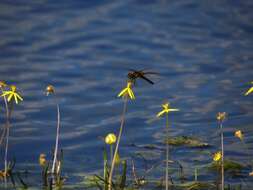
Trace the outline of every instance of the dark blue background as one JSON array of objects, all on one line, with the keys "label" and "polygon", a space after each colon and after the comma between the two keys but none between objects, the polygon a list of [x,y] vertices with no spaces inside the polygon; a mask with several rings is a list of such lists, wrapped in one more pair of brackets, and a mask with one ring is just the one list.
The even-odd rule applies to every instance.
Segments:
[{"label": "dark blue background", "polygon": [[[137,149],[127,145],[131,143],[142,144],[156,144],[161,146],[165,121],[161,120],[148,123],[160,109],[160,104],[167,100],[171,102],[172,106],[182,111],[170,114],[171,136],[182,135],[195,135],[215,145],[211,152],[219,150],[219,140],[215,116],[218,111],[228,111],[229,119],[225,125],[225,155],[239,161],[246,161],[247,157],[240,141],[232,136],[235,129],[243,130],[253,156],[252,144],[253,102],[252,96],[244,97],[243,93],[249,88],[252,79],[253,57],[252,50],[253,22],[253,2],[249,0],[239,1],[203,1],[133,0],[99,1],[68,0],[54,1],[38,0],[14,1],[0,0],[0,79],[17,86],[24,97],[24,102],[14,108],[10,144],[10,157],[16,156],[17,168],[30,170],[35,173],[40,172],[37,162],[39,154],[43,152],[49,154],[54,144],[56,125],[56,108],[53,100],[45,96],[44,89],[48,83],[55,85],[62,116],[60,144],[65,154],[65,172],[70,176],[69,183],[76,181],[73,177],[95,172],[102,169],[102,151],[103,143],[99,137],[111,132],[117,132],[119,128],[119,118],[122,108],[122,101],[116,97],[118,93],[124,85],[128,69],[150,69],[160,73],[159,77],[152,78],[157,84],[152,86],[140,80],[134,90],[137,99],[129,104],[127,120],[120,151],[121,157],[130,157]],[[198,159],[204,163],[212,162],[209,154],[200,154],[195,149],[172,149],[172,158],[180,160],[185,166],[187,175],[193,175],[193,160]],[[1,123],[4,122],[4,105],[2,100],[1,113]],[[163,159],[163,152],[154,152],[158,155],[154,159],[159,160]]]}]

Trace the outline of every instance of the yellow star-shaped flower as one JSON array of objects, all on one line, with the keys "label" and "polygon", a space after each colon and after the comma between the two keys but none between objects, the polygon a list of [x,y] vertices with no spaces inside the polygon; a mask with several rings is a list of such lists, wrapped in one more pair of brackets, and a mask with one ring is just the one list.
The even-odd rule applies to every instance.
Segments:
[{"label": "yellow star-shaped flower", "polygon": [[135,96],[131,88],[132,87],[132,83],[131,82],[127,82],[127,87],[124,88],[118,95],[118,97],[122,97],[129,96],[131,100],[132,99],[135,99]]},{"label": "yellow star-shaped flower", "polygon": [[221,151],[216,152],[213,156],[213,160],[217,162],[218,161],[222,158],[222,154]]},{"label": "yellow star-shaped flower", "polygon": [[[246,96],[253,92],[253,87],[251,87],[244,95]],[[253,84],[253,80],[251,83]]]},{"label": "yellow star-shaped flower", "polygon": [[164,114],[167,113],[168,115],[169,112],[178,111],[180,110],[178,109],[170,108],[170,104],[168,103],[164,103],[166,104],[162,104],[163,110],[159,112],[159,113],[155,116],[160,117]]},{"label": "yellow star-shaped flower", "polygon": [[0,96],[8,96],[7,101],[9,102],[14,99],[16,104],[20,103],[19,102],[19,101],[23,101],[23,99],[16,91],[16,86],[12,85],[10,85],[10,89],[12,90],[4,91],[3,90],[3,94]]}]

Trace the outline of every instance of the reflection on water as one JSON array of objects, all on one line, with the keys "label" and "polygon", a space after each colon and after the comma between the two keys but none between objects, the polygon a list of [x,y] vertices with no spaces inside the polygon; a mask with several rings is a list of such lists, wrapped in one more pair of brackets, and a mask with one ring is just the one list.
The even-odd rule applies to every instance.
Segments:
[{"label": "reflection on water", "polygon": [[[216,111],[226,111],[230,115],[225,127],[225,155],[238,160],[247,160],[238,140],[233,137],[234,129],[241,129],[245,131],[247,143],[253,145],[253,132],[249,126],[253,122],[252,97],[242,97],[252,78],[252,35],[253,3],[249,0],[235,2],[217,1],[212,2],[152,0],[148,1],[130,0],[108,1],[61,1],[47,2],[43,0],[19,2],[3,0],[0,4],[0,79],[18,85],[24,97],[24,102],[15,108],[12,123],[10,155],[17,157],[17,168],[27,167],[38,172],[37,159],[41,152],[49,153],[54,141],[56,118],[54,102],[44,96],[44,88],[49,83],[55,85],[62,113],[61,147],[65,149],[65,170],[69,174],[84,172],[91,172],[101,169],[103,142],[98,138],[110,132],[117,132],[122,103],[115,97],[124,84],[128,68],[141,69],[151,69],[162,74],[154,86],[141,82],[136,89],[137,100],[130,105],[120,153],[124,157],[137,150],[128,145],[132,143],[161,145],[164,126],[160,120],[147,125],[147,121],[159,111],[159,105],[167,98],[182,112],[171,115],[171,135],[189,135],[200,136],[215,146],[212,151],[217,151],[219,142],[215,119]],[[203,162],[210,162],[210,157],[197,154],[195,150],[177,148],[172,150],[173,159],[181,160],[185,166],[194,167],[191,160],[199,159]],[[0,114],[1,122],[4,123],[4,115]],[[164,158],[161,153],[158,159]]]}]

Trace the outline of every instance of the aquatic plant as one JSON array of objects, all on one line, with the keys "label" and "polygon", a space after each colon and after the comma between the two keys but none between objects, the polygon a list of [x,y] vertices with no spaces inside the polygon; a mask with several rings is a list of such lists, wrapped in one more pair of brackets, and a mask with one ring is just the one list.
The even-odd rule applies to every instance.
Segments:
[{"label": "aquatic plant", "polygon": [[[117,174],[115,178],[112,183],[112,188],[116,190],[123,190],[127,189],[128,184],[127,183],[127,161],[125,160],[122,161],[121,160],[118,166],[122,167],[120,169],[121,173]],[[105,177],[101,177],[100,175],[87,176],[85,182],[86,188],[94,188],[102,190],[108,190],[109,186],[108,187],[108,182],[109,172],[107,172]],[[107,171],[110,169],[108,168],[106,169],[108,169]]]},{"label": "aquatic plant", "polygon": [[[13,102],[15,101],[16,105],[17,104],[21,101],[23,101],[23,99],[19,93],[15,90],[17,89],[15,85],[9,85],[9,86],[5,83],[1,81],[0,83],[0,87],[2,92],[1,98],[2,96],[4,99],[5,106],[6,112],[6,123],[3,132],[2,136],[5,141],[5,154],[4,158],[5,172],[5,185],[7,182],[8,171],[10,171],[8,168],[8,151],[9,143],[10,125],[10,121],[11,113],[13,109]],[[6,87],[9,87],[9,90],[6,90]],[[2,144],[2,139],[1,142]]]},{"label": "aquatic plant", "polygon": [[[7,161],[8,145],[8,137],[7,139],[6,134],[8,130],[8,134],[7,136],[9,136],[9,108],[8,103],[6,97],[7,96],[3,96],[4,100],[6,116],[6,122],[4,126],[0,141],[0,144],[2,144],[3,140],[6,139],[5,150],[5,157],[4,162],[5,168],[4,172],[2,172],[1,176],[3,176],[6,182],[6,178],[8,174],[7,173]],[[0,81],[0,88],[3,95],[4,93],[4,91],[7,86],[7,85],[4,81]],[[7,148],[7,152],[6,150]]]},{"label": "aquatic plant", "polygon": [[41,165],[42,171],[41,175],[42,179],[43,187],[49,187],[49,183],[50,185],[51,186],[50,189],[52,187],[52,183],[50,184],[49,179],[49,175],[48,177],[49,171],[49,163],[46,158],[46,156],[43,152],[41,155],[40,153],[39,160],[38,159],[39,163],[40,167]]},{"label": "aquatic plant", "polygon": [[[166,140],[167,138],[168,140],[169,134],[169,121],[168,116],[169,112],[179,111],[179,109],[172,108],[170,107],[170,103],[168,102],[164,104],[162,104],[162,109],[163,107],[162,111],[161,111],[155,116],[159,118],[160,117],[164,115],[165,113],[166,117]],[[166,190],[168,190],[168,170],[169,154],[169,145],[168,141],[167,139],[166,141],[166,167],[165,178]]]},{"label": "aquatic plant", "polygon": [[118,136],[114,153],[111,165],[109,177],[108,188],[110,190],[112,190],[112,181],[113,173],[117,156],[120,142],[124,125],[125,120],[125,116],[127,108],[127,102],[129,98],[132,100],[136,99],[135,98],[135,96],[132,90],[132,82],[128,81],[127,82],[127,86],[121,90],[121,91],[118,95],[118,97],[122,97],[124,102],[123,111],[121,118],[121,121],[120,128]]},{"label": "aquatic plant", "polygon": [[[104,167],[103,176],[103,181],[102,181],[104,184],[104,190],[107,190],[108,188],[108,183],[109,173],[110,167],[108,163],[108,158],[106,148],[105,148],[103,152]],[[112,163],[113,155],[113,146],[116,142],[117,138],[115,134],[113,133],[109,133],[109,135],[108,133],[104,139],[105,144],[109,145],[110,147],[110,164]]]},{"label": "aquatic plant", "polygon": [[[218,113],[216,118],[219,124],[220,131],[221,145],[221,189],[224,190],[224,146],[223,131],[223,123],[226,118],[226,114],[227,116],[226,112],[220,112]],[[217,159],[219,158],[217,155]]]},{"label": "aquatic plant", "polygon": [[[240,130],[238,130],[234,132],[234,136],[237,138],[239,138],[247,153],[248,157],[248,161],[251,168],[252,171],[252,165],[250,157],[251,157],[249,149],[247,145],[244,140],[244,133]],[[250,177],[250,173],[251,173],[250,171],[249,175]]]},{"label": "aquatic plant", "polygon": [[[66,180],[61,177],[61,172],[63,157],[63,153],[62,149],[61,152],[58,151],[59,147],[60,128],[60,111],[59,104],[60,103],[56,102],[57,114],[57,122],[56,131],[55,146],[54,150],[53,159],[51,170],[52,177],[54,182],[57,187],[61,187],[63,183]],[[48,96],[52,94],[53,95],[55,95],[55,89],[52,85],[48,85],[46,88],[46,95]]]},{"label": "aquatic plant", "polygon": [[[242,169],[246,167],[242,164],[233,160],[228,159],[224,159],[223,163],[224,171],[229,173],[233,174],[241,172]],[[221,160],[222,156],[220,151],[219,151],[217,152],[213,155],[213,161],[210,166],[209,164],[208,170],[209,169],[215,171],[220,171],[221,167],[221,162],[222,164]]]},{"label": "aquatic plant", "polygon": [[195,148],[207,148],[211,146],[208,143],[204,142],[200,139],[198,137],[190,136],[178,136],[176,137],[175,137],[167,139],[169,145],[176,146],[185,146]]},{"label": "aquatic plant", "polygon": [[110,156],[111,162],[112,164],[113,154],[113,144],[115,144],[117,139],[116,135],[113,133],[109,133],[105,138],[105,143],[109,145],[110,145]]},{"label": "aquatic plant", "polygon": [[[253,86],[247,90],[247,93],[246,91],[244,95],[246,96],[252,93],[253,91]],[[253,81],[250,83],[253,84]]]},{"label": "aquatic plant", "polygon": [[16,87],[17,86],[13,85],[8,86],[10,87],[10,90],[6,90],[6,91],[4,90],[2,95],[0,96],[8,96],[7,101],[10,102],[14,100],[15,100],[16,105],[17,103],[18,105],[19,101],[23,101],[23,98],[18,94],[20,93],[16,92]]},{"label": "aquatic plant", "polygon": [[185,190],[213,190],[215,189],[215,185],[213,183],[209,182],[205,182],[193,181],[194,182],[189,182],[180,184],[177,186],[181,188],[179,189],[183,188]]},{"label": "aquatic plant", "polygon": [[[96,187],[99,189],[108,190],[109,188],[109,182],[110,168],[110,164],[108,164],[108,158],[106,148],[105,148],[103,152],[104,167],[103,172],[103,176],[102,176],[95,174],[92,178],[88,178],[88,182],[90,186]],[[117,153],[115,160],[115,165],[118,166],[122,165],[123,169],[124,170],[121,170],[122,173],[117,175],[115,180],[112,181],[112,188],[114,189],[121,190],[125,189],[126,185],[126,166],[127,168],[126,162],[125,160],[121,161],[119,154]],[[105,137],[105,143],[110,145],[112,147],[113,145],[116,141],[116,137],[112,132]],[[114,149],[110,148],[110,153],[111,155],[111,152]]]}]

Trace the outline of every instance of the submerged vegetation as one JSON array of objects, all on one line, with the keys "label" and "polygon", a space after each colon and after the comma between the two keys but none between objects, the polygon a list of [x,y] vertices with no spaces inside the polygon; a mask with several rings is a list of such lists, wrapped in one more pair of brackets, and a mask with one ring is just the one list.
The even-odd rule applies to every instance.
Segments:
[{"label": "submerged vegetation", "polygon": [[[231,184],[225,179],[230,179],[230,177],[253,177],[252,164],[252,160],[249,148],[244,140],[245,135],[241,129],[234,132],[234,137],[240,140],[248,156],[248,163],[241,163],[238,161],[229,159],[224,153],[226,148],[224,140],[224,122],[227,118],[226,112],[219,112],[216,117],[219,129],[220,146],[215,153],[211,153],[210,149],[214,147],[196,136],[180,136],[172,137],[170,130],[169,116],[170,112],[176,112],[180,109],[172,108],[169,102],[162,104],[162,110],[156,114],[156,118],[166,117],[164,139],[160,145],[150,144],[145,145],[131,144],[138,150],[134,153],[130,153],[129,156],[120,158],[120,144],[125,126],[128,101],[136,99],[133,89],[138,79],[142,79],[153,85],[155,83],[145,76],[148,74],[158,74],[154,72],[148,72],[132,70],[127,76],[126,86],[119,92],[118,97],[123,99],[123,110],[120,119],[120,124],[118,134],[110,132],[103,138],[104,142],[103,157],[103,169],[99,172],[93,175],[87,175],[84,182],[80,186],[88,189],[90,188],[104,190],[119,190],[150,189],[200,190],[217,189],[221,190],[228,189],[243,189],[242,184]],[[5,124],[3,125],[0,142],[4,151],[3,163],[4,167],[0,172],[0,180],[2,180],[5,188],[20,186],[21,189],[30,189],[24,178],[23,172],[15,171],[15,159],[11,162],[8,155],[10,130],[11,128],[11,114],[14,110],[14,105],[23,101],[22,97],[14,85],[8,85],[4,82],[0,80],[0,85],[5,111]],[[60,189],[79,189],[75,187],[69,187],[65,184],[66,178],[62,176],[63,160],[63,150],[59,148],[60,138],[60,107],[56,97],[55,89],[52,85],[48,85],[46,89],[46,96],[52,95],[55,101],[57,119],[55,143],[49,159],[45,153],[41,153],[38,159],[38,164],[41,168],[41,180],[37,183],[43,190]],[[187,168],[184,163],[179,160],[173,160],[170,150],[171,145],[174,148],[193,148],[200,152],[202,151],[211,158],[209,163],[199,163],[196,158],[195,168]],[[202,180],[203,171],[214,173],[215,179]],[[165,159],[158,162],[154,162],[156,156],[158,158],[165,153]],[[253,92],[253,86],[244,93],[245,97],[249,95]],[[136,162],[141,162],[144,168],[136,167]],[[155,170],[159,173],[152,175]],[[165,176],[161,174],[165,169]],[[186,173],[188,169],[192,174]],[[249,171],[246,175],[245,176],[245,171]],[[158,178],[159,175],[164,177]]]},{"label": "submerged vegetation", "polygon": [[11,114],[13,110],[14,104],[14,100],[17,105],[20,101],[23,101],[23,99],[20,95],[16,90],[16,86],[12,85],[8,85],[4,82],[2,81],[0,82],[0,86],[2,93],[2,95],[1,95],[4,99],[5,108],[6,114],[6,120],[2,135],[1,136],[1,145],[4,139],[5,146],[4,165],[4,171],[2,174],[4,178],[5,186],[7,186],[7,177],[11,176],[12,170],[14,166],[14,164],[9,163],[8,160],[9,139],[10,133],[11,124],[10,122]]},{"label": "submerged vegetation", "polygon": [[207,143],[202,141],[202,140],[197,137],[191,136],[178,136],[176,137],[168,138],[167,140],[169,145],[178,146],[185,146],[195,148],[207,148],[211,146],[211,145]]},{"label": "submerged vegetation", "polygon": [[[170,109],[170,104],[168,103],[166,103],[162,105],[163,110],[161,111],[156,115],[158,118],[164,115],[166,116],[166,139],[170,138],[169,137],[169,120],[168,116],[169,112],[179,111],[179,109],[171,108]],[[168,190],[169,188],[168,180],[169,180],[168,172],[169,166],[169,144],[167,140],[166,142],[166,161],[165,159],[166,164],[165,171],[166,169],[165,174],[165,180],[166,188],[164,189]]]}]

